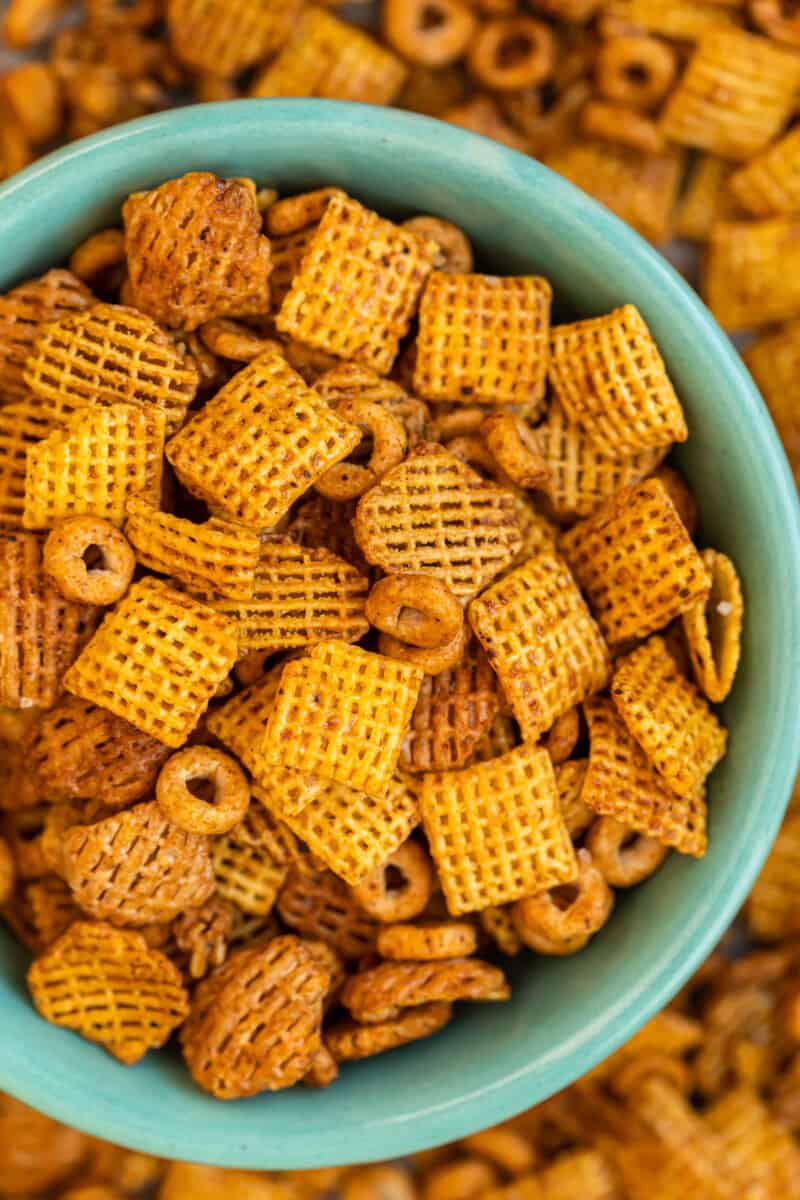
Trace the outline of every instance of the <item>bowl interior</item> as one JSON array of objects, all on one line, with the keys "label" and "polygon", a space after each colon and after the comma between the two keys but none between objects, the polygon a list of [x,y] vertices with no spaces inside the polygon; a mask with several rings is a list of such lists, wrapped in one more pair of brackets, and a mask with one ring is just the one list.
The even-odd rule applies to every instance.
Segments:
[{"label": "bowl interior", "polygon": [[249,1167],[310,1166],[388,1157],[456,1138],[520,1110],[564,1086],[620,1044],[677,990],[734,916],[775,835],[797,765],[797,717],[800,683],[798,509],[791,477],[765,410],[734,350],[693,293],[657,254],[604,210],[539,165],[480,137],[410,114],[318,101],[257,101],[199,107],[140,121],[73,145],[0,187],[0,288],[62,261],[83,235],[118,219],[119,204],[128,193],[192,169],[211,169],[221,175],[248,174],[285,192],[334,182],[388,215],[433,212],[460,224],[474,241],[480,267],[500,273],[543,272],[552,282],[563,312],[591,316],[628,301],[637,303],[655,335],[687,412],[691,435],[679,461],[701,501],[704,542],[731,554],[742,573],[747,605],[743,655],[735,692],[723,710],[731,732],[730,753],[712,778],[710,852],[700,863],[673,855],[656,877],[623,899],[606,930],[580,955],[566,960],[521,959],[512,967],[513,997],[507,1005],[463,1006],[456,1021],[433,1039],[349,1068],[327,1093],[303,1090],[222,1105],[197,1091],[176,1057],[161,1053],[126,1071],[100,1050],[39,1020],[29,1003],[24,983],[26,956],[5,933],[0,936],[0,1087],[64,1120],[115,1141],[171,1157]]}]

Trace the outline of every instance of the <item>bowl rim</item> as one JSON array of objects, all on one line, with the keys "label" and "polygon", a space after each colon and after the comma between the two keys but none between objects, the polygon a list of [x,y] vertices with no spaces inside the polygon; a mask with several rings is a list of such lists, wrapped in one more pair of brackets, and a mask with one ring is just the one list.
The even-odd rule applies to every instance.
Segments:
[{"label": "bowl rim", "polygon": [[[66,171],[102,177],[104,152],[115,146],[119,155],[154,138],[201,137],[211,121],[229,128],[265,122],[288,122],[296,127],[308,119],[336,125],[353,136],[376,138],[398,154],[422,153],[433,161],[444,151],[466,162],[483,155],[490,144],[497,162],[510,164],[521,188],[544,179],[566,233],[591,225],[594,236],[607,240],[616,260],[623,257],[646,271],[665,296],[688,311],[736,405],[740,404],[774,480],[775,500],[785,519],[786,569],[792,597],[800,593],[800,512],[795,485],[781,446],[758,391],[733,346],[694,291],[656,250],[599,204],[536,161],[481,136],[424,116],[349,102],[291,99],[283,100],[245,100],[196,105],[133,121],[70,144],[33,164],[0,186],[0,241],[4,230],[4,211],[25,202],[25,195],[59,186],[52,178]],[[586,1071],[608,1055],[669,1001],[725,931],[750,887],[777,832],[800,759],[800,746],[791,745],[794,715],[800,706],[800,677],[794,676],[777,718],[785,735],[781,761],[771,766],[776,795],[754,835],[725,866],[725,881],[729,888],[721,905],[675,937],[655,979],[649,979],[647,1000],[635,990],[594,1024],[591,1049],[582,1048],[581,1067]],[[526,1080],[535,1065],[522,1061],[517,1069],[495,1078],[488,1069],[485,1085],[467,1094],[456,1092],[447,1103],[399,1116],[378,1116],[366,1127],[348,1128],[343,1120],[332,1151],[308,1153],[302,1162],[290,1153],[280,1167],[322,1165],[398,1156],[455,1138],[507,1118],[528,1106]],[[263,1167],[264,1147],[233,1144],[222,1157],[204,1144],[204,1132],[183,1128],[179,1145],[168,1131],[138,1125],[134,1135],[120,1113],[105,1113],[94,1105],[76,1114],[70,1107],[75,1093],[54,1088],[46,1073],[31,1072],[25,1044],[13,1036],[13,1027],[3,1029],[0,1062],[0,1087],[49,1115],[101,1137],[163,1157],[180,1157],[235,1167]],[[788,604],[785,630],[792,646],[800,645],[800,616]],[[165,178],[169,178],[169,160],[165,159]]]}]

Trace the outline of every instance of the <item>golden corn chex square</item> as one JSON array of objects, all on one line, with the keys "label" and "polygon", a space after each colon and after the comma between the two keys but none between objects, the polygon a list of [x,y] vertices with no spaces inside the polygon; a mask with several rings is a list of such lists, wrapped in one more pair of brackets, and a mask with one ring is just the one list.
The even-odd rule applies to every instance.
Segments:
[{"label": "golden corn chex square", "polygon": [[262,749],[266,727],[277,697],[283,666],[281,662],[259,680],[210,712],[207,719],[208,731],[234,752],[251,774],[258,789],[258,799],[279,818],[298,812],[319,793],[323,783],[313,775],[276,765],[265,757]]},{"label": "golden corn chex square", "polygon": [[454,274],[435,270],[429,277],[420,303],[416,361],[414,369],[414,392],[428,401],[494,405],[513,404],[533,405],[530,420],[541,414],[547,375],[552,288],[546,279],[536,276],[503,277],[475,274]]},{"label": "golden corn chex square", "polygon": [[666,370],[663,360],[645,322],[634,305],[626,305],[604,316],[572,324],[553,327],[549,376],[554,394],[568,421],[579,426],[585,435],[607,456],[628,457],[639,452],[687,440],[688,430],[682,409]]},{"label": "golden corn chex square", "polygon": [[356,538],[368,561],[389,573],[421,572],[441,578],[459,599],[470,599],[513,561],[521,546],[521,535],[516,516],[514,494],[489,483],[441,446],[421,442],[408,456],[405,461],[385,474],[379,484],[369,490],[359,501],[354,525]]},{"label": "golden corn chex square", "polygon": [[288,826],[328,868],[350,885],[357,885],[389,858],[407,838],[420,821],[419,807],[416,800],[400,778],[394,776],[384,797],[379,800],[365,793],[335,782],[324,783],[318,795],[297,814],[284,816]]},{"label": "golden corn chex square", "polygon": [[670,236],[672,216],[679,191],[683,170],[683,154],[673,147],[659,154],[645,154],[634,149],[598,140],[574,139],[543,156],[545,164],[599,201],[651,242],[661,244]]},{"label": "golden corn chex square", "polygon": [[569,422],[559,404],[553,400],[545,420],[536,428],[537,442],[550,474],[542,487],[558,517],[587,516],[621,488],[639,483],[656,469],[667,452],[667,446],[656,447],[623,456],[611,456],[578,425]]},{"label": "golden corn chex square", "polygon": [[766,217],[791,214],[800,210],[800,129],[795,127],[760,154],[734,172],[729,179],[729,189],[736,202],[748,213],[756,217]]},{"label": "golden corn chex square", "polygon": [[23,524],[28,529],[47,529],[63,518],[87,513],[122,526],[129,496],[141,491],[156,505],[160,503],[162,479],[165,417],[163,411],[154,407],[143,408],[128,404],[114,404],[79,410],[69,418],[64,428],[57,429],[28,449]]},{"label": "golden corn chex square", "polygon": [[753,1195],[790,1195],[800,1177],[800,1151],[793,1135],[774,1115],[753,1086],[744,1083],[720,1096],[703,1114],[704,1120],[721,1141],[724,1165],[723,1174],[734,1186],[738,1182],[749,1184]]},{"label": "golden corn chex square", "polygon": [[800,811],[790,808],[768,857],[747,899],[745,909],[748,928],[759,941],[774,942],[796,937],[800,927],[797,900],[800,877]]},{"label": "golden corn chex square", "polygon": [[278,310],[289,292],[293,280],[300,269],[305,255],[318,227],[318,222],[305,228],[284,236],[270,238],[271,249],[272,271],[270,278],[271,300],[274,311]]},{"label": "golden corn chex square", "polygon": [[763,150],[780,132],[795,109],[800,89],[800,56],[768,39],[737,29],[713,28],[701,37],[685,71],[666,103],[660,123],[663,134],[672,142],[709,151],[727,159],[746,160]]},{"label": "golden corn chex square", "polygon": [[254,847],[265,852],[273,862],[279,865],[290,865],[294,863],[305,863],[309,861],[308,850],[297,838],[285,821],[275,816],[266,802],[264,789],[253,782],[251,790],[252,798],[259,803],[251,804],[245,817],[231,832],[231,836],[240,844]]},{"label": "golden corn chex square", "polygon": [[641,747],[631,736],[611,700],[604,697],[594,697],[583,704],[590,733],[590,757],[581,797],[583,802],[600,815],[612,817],[633,831],[652,838],[685,854],[702,857],[706,849],[706,807],[702,786],[692,797],[680,798],[669,788],[650,763]]},{"label": "golden corn chex square", "polygon": [[345,458],[361,440],[361,430],[341,420],[280,356],[268,351],[235,375],[167,445],[167,456],[184,486],[231,520],[259,529],[273,528],[290,507],[329,467]]},{"label": "golden corn chex square", "polygon": [[659,629],[708,595],[711,583],[702,560],[661,480],[651,479],[633,487],[624,488],[562,536],[560,548],[607,640],[613,644],[632,638],[642,638]]},{"label": "golden corn chex square", "polygon": [[240,651],[262,649],[283,650],[311,645],[332,638],[348,642],[358,641],[369,631],[369,623],[363,613],[370,581],[348,563],[325,550],[305,549],[291,542],[264,542],[261,550],[251,597],[244,601],[223,600],[201,590],[199,598],[237,623]]},{"label": "golden corn chex square", "polygon": [[46,437],[53,430],[53,423],[47,419],[33,400],[24,400],[0,407],[0,528],[19,529],[23,528],[23,518],[28,448]]},{"label": "golden corn chex square", "polygon": [[616,662],[611,690],[612,698],[627,728],[670,789],[683,798],[689,799],[703,787],[706,778],[726,752],[727,733],[696,686],[681,673],[662,638],[655,636]]},{"label": "golden corn chex square", "polygon": [[166,334],[151,318],[131,308],[109,304],[96,304],[86,311],[71,314],[43,327],[36,339],[25,367],[24,378],[44,414],[55,422],[62,422],[78,411],[93,405],[123,403],[137,405],[146,410],[163,409],[168,434],[180,428],[199,384],[197,372]]},{"label": "golden corn chex square", "polygon": [[276,58],[258,74],[250,90],[250,95],[256,97],[314,97],[382,105],[393,103],[409,72],[402,60],[389,49],[379,44],[365,31],[344,22],[322,8],[310,6],[296,22],[293,33]]},{"label": "golden corn chex square", "polygon": [[715,317],[726,330],[733,332],[800,317],[800,220],[796,214],[755,221],[720,221],[712,228],[706,252],[701,280],[701,293]]},{"label": "golden corn chex square", "polygon": [[674,230],[675,236],[698,242],[708,241],[712,227],[717,221],[731,219],[741,214],[739,206],[729,188],[729,183],[735,164],[715,155],[700,153],[680,197],[675,213]]},{"label": "golden corn chex square", "polygon": [[521,565],[540,553],[551,553],[555,551],[559,530],[554,521],[537,507],[537,503],[527,491],[520,489],[514,493],[514,509],[522,539],[520,547],[510,567]]},{"label": "golden corn chex square", "polygon": [[54,269],[39,277],[23,282],[0,298],[0,393],[6,400],[23,401],[29,399],[29,388],[23,377],[25,365],[41,329],[46,325],[95,304],[94,298],[86,286],[67,270]]},{"label": "golden corn chex square", "polygon": [[345,194],[331,198],[275,320],[279,331],[343,359],[372,367],[380,376],[388,373],[396,356],[400,339],[407,333],[422,288],[438,252],[436,244],[382,218]]},{"label": "golden corn chex square", "polygon": [[743,358],[766,402],[793,470],[800,470],[800,409],[794,399],[793,392],[796,380],[800,374],[800,320],[795,320],[776,330],[765,333],[743,352]]},{"label": "golden corn chex square", "polygon": [[189,1013],[189,999],[179,971],[163,953],[148,946],[142,933],[78,920],[31,966],[27,976],[33,1002],[41,1016],[52,1024],[75,1030],[85,1038],[103,1046],[121,1062],[133,1066],[149,1049],[161,1047]]},{"label": "golden corn chex square", "polygon": [[256,201],[255,185],[250,180],[223,180],[208,172],[194,172],[166,182],[153,190],[130,194],[122,209],[130,287],[134,305],[166,326],[190,332],[213,317],[259,316],[269,312],[270,245],[262,233],[262,219]]},{"label": "golden corn chex square", "polygon": [[255,587],[255,575],[261,551],[261,544],[257,533],[240,525],[213,518],[203,523],[196,523],[161,511],[144,496],[136,494],[127,498],[125,534],[135,551],[139,563],[156,571],[173,576],[192,590],[212,589],[219,595],[241,601],[252,598]]},{"label": "golden corn chex square", "polygon": [[609,653],[602,636],[566,564],[554,554],[541,554],[515,570],[469,604],[468,619],[499,677],[506,696],[526,741],[534,741],[554,723],[557,717],[607,685],[611,668]]},{"label": "golden corn chex square", "polygon": [[121,602],[105,618],[102,625],[67,673],[63,684],[71,693],[99,704],[169,746],[181,747],[203,714],[218,685],[229,674],[238,653],[235,627],[223,616],[150,576],[133,584]]},{"label": "golden corn chex square", "polygon": [[423,676],[421,669],[335,640],[314,645],[303,658],[288,662],[284,668],[261,750],[268,762],[343,783],[380,800],[387,794],[398,761],[403,738],[417,700]]},{"label": "golden corn chex square", "polygon": [[562,817],[554,769],[547,751],[525,744],[504,755],[460,771],[432,773],[424,777],[420,801],[423,824],[451,915],[456,915],[507,903],[574,879],[578,869],[574,850]]},{"label": "golden corn chex square", "polygon": [[166,13],[172,47],[178,59],[191,68],[225,78],[233,76],[274,54],[287,39],[299,14],[302,0],[272,0],[268,5],[261,0],[169,0]]},{"label": "golden corn chex square", "polygon": [[42,564],[43,537],[28,533],[0,533],[0,704],[12,708],[51,707],[62,691],[64,674],[92,635],[99,620],[98,609],[65,600],[44,571]]},{"label": "golden corn chex square", "polygon": [[266,916],[272,911],[289,870],[288,864],[276,862],[268,850],[238,840],[234,832],[212,840],[211,853],[218,894],[238,907],[241,911],[255,915]]}]

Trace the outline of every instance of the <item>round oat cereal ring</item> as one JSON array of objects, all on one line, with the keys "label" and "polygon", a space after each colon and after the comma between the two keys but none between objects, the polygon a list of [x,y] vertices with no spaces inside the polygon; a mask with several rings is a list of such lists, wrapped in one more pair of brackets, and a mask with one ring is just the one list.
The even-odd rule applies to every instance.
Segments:
[{"label": "round oat cereal ring", "polygon": [[614,904],[614,894],[602,874],[594,864],[590,853],[583,849],[578,850],[579,876],[571,882],[517,901],[511,910],[515,927],[524,944],[538,953],[556,956],[570,955],[583,948],[594,934],[606,923]]},{"label": "round oat cereal ring", "polygon": [[412,64],[431,67],[442,67],[454,62],[463,55],[477,27],[476,18],[468,5],[458,0],[387,0],[383,7],[383,34],[388,44]]},{"label": "round oat cereal ring", "polygon": [[378,934],[377,950],[385,959],[426,961],[470,956],[477,948],[477,932],[474,925],[466,921],[442,921],[444,922],[397,923],[381,929]]},{"label": "round oat cereal ring", "polygon": [[609,885],[616,887],[631,887],[641,882],[655,872],[665,859],[668,848],[653,838],[636,833],[609,815],[595,819],[587,836],[586,844],[595,865]]},{"label": "round oat cereal ring", "polygon": [[464,621],[456,634],[450,641],[437,648],[425,648],[412,646],[385,632],[381,632],[378,642],[378,652],[387,656],[420,667],[426,674],[436,675],[457,665],[464,655],[471,634]]},{"label": "round oat cereal ring", "polygon": [[436,649],[452,641],[464,623],[464,612],[460,603],[441,580],[429,575],[411,573],[386,576],[375,584],[366,600],[365,615],[372,625],[402,642],[425,649]]},{"label": "round oat cereal ring", "polygon": [[[160,771],[156,786],[156,798],[161,809],[172,823],[187,832],[212,836],[221,836],[235,827],[246,816],[250,799],[248,783],[241,769],[231,757],[212,747],[196,745],[180,751],[172,756]],[[192,790],[192,785],[199,788],[204,783],[209,784],[212,793],[210,801],[202,798],[202,793]]]},{"label": "round oat cereal ring", "polygon": [[364,911],[377,920],[388,923],[394,923],[411,920],[424,910],[432,894],[434,883],[433,868],[429,857],[421,845],[413,841],[407,841],[396,850],[380,868],[351,890],[353,895]]},{"label": "round oat cereal ring", "polygon": [[653,37],[631,35],[608,39],[601,45],[596,62],[596,77],[599,90],[610,100],[638,108],[649,109],[654,107],[665,97],[671,86],[677,70],[677,61],[674,49],[664,41]]},{"label": "round oat cereal ring", "polygon": [[124,595],[130,584],[136,564],[134,552],[124,535],[111,523],[101,518],[87,515],[68,517],[52,529],[48,536],[43,549],[43,567],[54,581],[59,591],[67,600],[99,606],[114,604]]},{"label": "round oat cereal ring", "polygon": [[435,241],[441,251],[441,261],[436,263],[437,269],[447,273],[460,274],[467,274],[472,271],[474,262],[472,247],[467,237],[459,227],[449,221],[433,216],[421,215],[402,222],[404,227],[428,239]]},{"label": "round oat cereal ring", "polygon": [[333,197],[344,197],[345,193],[337,187],[324,187],[312,191],[277,199],[269,206],[265,218],[266,232],[272,237],[289,236],[319,222]]},{"label": "round oat cereal ring", "polygon": [[494,19],[485,22],[472,42],[467,58],[468,69],[478,82],[494,91],[516,91],[537,86],[545,81],[553,72],[556,48],[553,33],[546,23],[526,15],[513,15]]},{"label": "round oat cereal ring", "polygon": [[4,905],[10,898],[14,888],[15,878],[15,866],[13,857],[8,843],[4,838],[0,838],[0,906]]},{"label": "round oat cereal ring", "polygon": [[513,482],[524,488],[541,488],[550,477],[550,470],[540,448],[535,432],[520,418],[512,413],[495,412],[487,416],[481,424],[480,431],[491,456]]},{"label": "round oat cereal ring", "polygon": [[326,498],[340,502],[358,498],[373,487],[387,472],[403,460],[407,447],[407,436],[403,423],[379,403],[360,399],[340,401],[335,411],[343,420],[360,427],[363,436],[372,439],[372,451],[366,464],[343,461],[329,468],[315,483],[316,490]]},{"label": "round oat cereal ring", "polygon": [[794,4],[788,4],[781,0],[749,0],[749,11],[752,22],[763,32],[776,41],[796,47],[800,45],[800,14]]}]

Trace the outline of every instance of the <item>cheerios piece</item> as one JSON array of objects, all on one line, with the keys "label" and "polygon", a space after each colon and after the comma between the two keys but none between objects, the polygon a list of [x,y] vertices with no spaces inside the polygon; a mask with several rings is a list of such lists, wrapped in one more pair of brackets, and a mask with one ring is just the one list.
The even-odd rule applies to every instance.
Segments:
[{"label": "cheerios piece", "polygon": [[408,921],[420,915],[428,904],[434,888],[434,874],[431,862],[424,848],[411,839],[399,847],[373,872],[353,888],[353,895],[366,913],[382,923]]},{"label": "cheerios piece", "polygon": [[654,37],[630,35],[607,39],[599,49],[596,66],[598,86],[601,92],[611,100],[639,108],[648,109],[655,107],[670,90],[677,70],[676,53],[669,44]]},{"label": "cheerios piece", "polygon": [[404,227],[436,243],[441,253],[435,263],[436,269],[453,274],[470,274],[473,268],[473,252],[471,244],[465,233],[453,223],[438,217],[423,215],[411,218],[403,222]]},{"label": "cheerios piece", "polygon": [[384,959],[425,961],[460,957],[466,957],[475,952],[477,945],[476,927],[468,922],[451,921],[445,922],[423,921],[415,924],[397,924],[387,925],[378,932],[377,951]]},{"label": "cheerios piece", "polygon": [[[244,774],[232,758],[209,746],[193,746],[172,756],[160,772],[156,786],[156,799],[162,810],[173,824],[191,833],[218,836],[229,832],[246,814],[250,799],[250,792]],[[196,788],[204,783],[209,784],[214,794],[208,800],[201,797],[192,787]]]},{"label": "cheerios piece", "polygon": [[392,634],[380,633],[378,640],[378,651],[383,655],[419,668],[428,676],[436,676],[453,669],[461,663],[470,640],[470,632],[467,624],[463,622],[456,635],[448,642],[437,648],[422,648],[413,646],[396,638]]},{"label": "cheerios piece", "polygon": [[497,17],[484,22],[471,42],[467,56],[467,66],[473,77],[484,87],[496,92],[517,91],[540,85],[554,72],[557,46],[550,25],[527,14],[517,14],[506,17]]},{"label": "cheerios piece", "polygon": [[425,648],[437,648],[451,641],[463,623],[464,615],[460,604],[443,582],[430,576],[411,573],[385,576],[374,585],[367,600],[365,614],[372,625],[402,641]]},{"label": "cheerios piece", "polygon": [[380,405],[362,398],[341,400],[336,406],[336,412],[343,419],[361,429],[363,437],[370,438],[372,450],[366,463],[342,462],[328,469],[315,483],[316,490],[328,498],[337,501],[346,501],[358,498],[371,488],[393,467],[399,465],[405,456],[407,445],[405,429],[400,419]]},{"label": "cheerios piece", "polygon": [[631,887],[641,882],[654,873],[663,862],[668,852],[668,848],[654,839],[631,831],[610,816],[595,819],[586,839],[586,847],[592,855],[593,863],[612,887]]},{"label": "cheerios piece", "polygon": [[387,0],[382,10],[382,31],[386,42],[408,62],[432,68],[440,68],[453,63],[464,54],[477,28],[476,16],[462,0],[438,0],[426,10],[419,0]]},{"label": "cheerios piece", "polygon": [[577,876],[564,886],[544,891],[517,901],[512,911],[515,928],[523,942],[538,953],[557,956],[573,954],[584,947],[592,936],[607,922],[614,904],[614,894],[595,865],[589,852],[582,848],[577,855],[579,870]]},{"label": "cheerios piece", "polygon": [[[65,598],[76,602],[95,605],[111,605],[122,597],[130,584],[136,563],[134,552],[125,537],[109,522],[94,516],[75,516],[62,521],[50,532],[43,547],[42,558],[44,568]],[[87,557],[94,553],[99,557],[97,562],[87,561]]]}]

